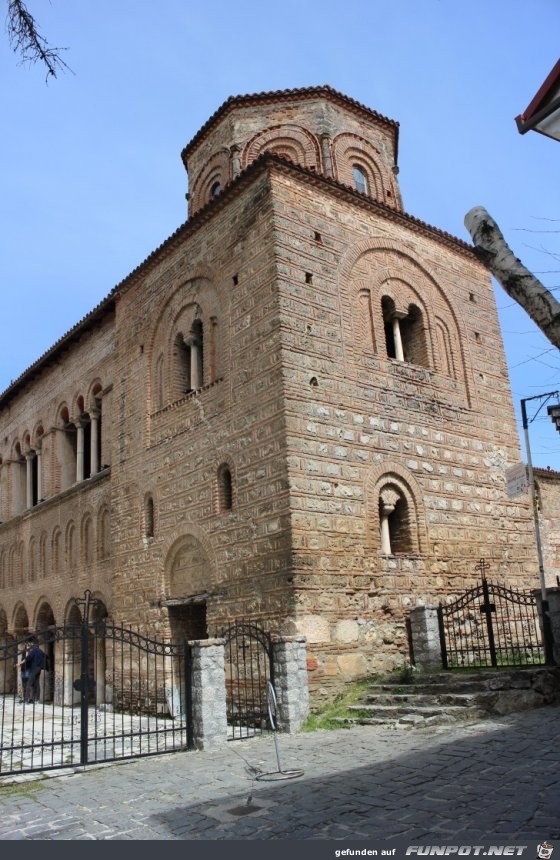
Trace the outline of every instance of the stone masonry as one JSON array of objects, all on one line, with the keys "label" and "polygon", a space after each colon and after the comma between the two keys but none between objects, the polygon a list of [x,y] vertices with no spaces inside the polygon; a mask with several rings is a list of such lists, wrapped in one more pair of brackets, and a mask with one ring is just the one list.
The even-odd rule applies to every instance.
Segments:
[{"label": "stone masonry", "polygon": [[12,636],[77,617],[71,598],[90,588],[111,619],[153,635],[204,640],[238,617],[258,622],[273,633],[308,639],[307,669],[313,696],[365,672],[401,665],[407,654],[405,619],[410,609],[456,594],[477,580],[475,563],[484,556],[493,578],[512,585],[539,586],[528,499],[508,499],[504,471],[521,458],[495,302],[489,277],[468,244],[405,213],[397,180],[398,124],[327,86],[229,98],[182,151],[189,179],[189,219],[0,396],[0,636]]}]

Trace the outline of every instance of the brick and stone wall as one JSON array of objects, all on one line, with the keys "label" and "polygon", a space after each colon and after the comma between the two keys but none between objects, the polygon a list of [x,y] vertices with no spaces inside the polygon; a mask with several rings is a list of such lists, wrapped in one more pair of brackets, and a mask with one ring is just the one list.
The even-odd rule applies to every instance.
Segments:
[{"label": "brick and stone wall", "polygon": [[[12,632],[68,620],[72,596],[92,588],[116,621],[152,634],[197,640],[239,617],[257,621],[273,633],[308,638],[307,665],[313,696],[367,672],[400,665],[408,653],[404,622],[409,609],[458,593],[477,579],[476,562],[484,556],[493,579],[530,588],[537,574],[529,500],[506,497],[505,469],[521,459],[496,308],[489,277],[467,245],[402,213],[396,174],[396,125],[340,95],[318,89],[282,96],[240,98],[223,107],[182,154],[191,177],[191,219],[129,276],[91,318],[0,401],[0,631]],[[72,439],[93,438],[93,420],[101,405],[101,454],[97,472],[86,479],[76,471]],[[26,506],[29,485],[25,454],[41,448],[42,503]],[[368,194],[353,188],[355,164],[368,176]],[[217,180],[221,193],[209,197]],[[88,438],[78,428],[89,422]]]}]

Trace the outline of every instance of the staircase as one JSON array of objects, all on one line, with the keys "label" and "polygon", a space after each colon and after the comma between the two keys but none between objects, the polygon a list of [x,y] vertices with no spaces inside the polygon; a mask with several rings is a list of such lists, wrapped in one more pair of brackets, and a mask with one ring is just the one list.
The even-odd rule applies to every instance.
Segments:
[{"label": "staircase", "polygon": [[458,670],[416,675],[411,683],[405,683],[398,678],[372,683],[357,704],[348,706],[346,715],[335,719],[340,725],[361,724],[380,724],[398,726],[417,727],[476,721],[491,716],[498,716],[560,702],[560,668],[529,667],[527,668],[468,671]]}]

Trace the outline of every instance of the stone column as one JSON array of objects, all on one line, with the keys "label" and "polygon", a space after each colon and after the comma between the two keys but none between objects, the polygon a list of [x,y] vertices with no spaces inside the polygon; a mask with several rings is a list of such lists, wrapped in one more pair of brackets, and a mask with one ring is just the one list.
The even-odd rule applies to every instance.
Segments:
[{"label": "stone column", "polygon": [[333,169],[330,148],[330,135],[324,132],[321,136],[321,145],[323,165],[324,174],[328,177],[333,177]]},{"label": "stone column", "polygon": [[417,668],[425,671],[442,668],[442,658],[437,611],[436,607],[423,606],[412,609],[409,616],[414,662]]},{"label": "stone column", "polygon": [[232,170],[232,175],[233,179],[237,178],[241,172],[240,155],[241,148],[239,144],[234,144],[230,147]]},{"label": "stone column", "polygon": [[33,506],[33,465],[32,461],[34,456],[34,452],[30,452],[25,455],[26,463],[26,508],[28,509]]},{"label": "stone column", "polygon": [[190,390],[196,390],[201,387],[202,382],[200,346],[197,337],[194,335],[190,335],[185,340],[185,344],[190,350]]},{"label": "stone column", "polygon": [[396,505],[399,500],[399,495],[393,490],[389,489],[382,491],[380,498],[381,503],[380,508],[380,526],[381,548],[382,553],[386,555],[392,555],[389,525],[389,517],[394,511]]},{"label": "stone column", "polygon": [[97,409],[92,409],[89,414],[90,414],[91,433],[90,440],[90,475],[95,475],[99,470],[99,458],[98,454],[99,450],[99,425],[100,411]]},{"label": "stone column", "polygon": [[401,334],[399,316],[394,316],[392,320],[393,336],[394,340],[395,354],[395,358],[400,361],[404,361],[404,355]]},{"label": "stone column", "polygon": [[192,669],[193,731],[194,743],[197,748],[205,750],[218,747],[227,742],[228,729],[227,724],[224,649],[224,639],[195,640],[190,643],[192,651]]},{"label": "stone column", "polygon": [[[552,637],[552,645],[553,657],[556,664],[560,666],[560,588],[554,587],[546,590],[546,594],[549,607],[549,614],[550,626]],[[541,633],[542,635],[542,594],[540,589],[533,592],[536,600],[539,614]]]},{"label": "stone column", "polygon": [[39,502],[43,499],[42,482],[42,451],[39,447],[36,452],[37,462],[37,502]]},{"label": "stone column", "polygon": [[77,435],[76,458],[76,482],[84,481],[84,427],[82,423],[78,421],[77,426]]},{"label": "stone column", "polygon": [[295,732],[301,727],[307,717],[309,710],[309,699],[307,665],[306,638],[302,636],[287,637],[277,636],[272,640],[274,685],[277,702],[277,729],[286,732]]}]

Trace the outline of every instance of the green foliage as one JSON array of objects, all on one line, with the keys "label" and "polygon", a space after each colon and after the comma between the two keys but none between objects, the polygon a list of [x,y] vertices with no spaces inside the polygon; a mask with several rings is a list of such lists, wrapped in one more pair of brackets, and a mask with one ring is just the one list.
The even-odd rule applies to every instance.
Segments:
[{"label": "green foliage", "polygon": [[[370,678],[355,682],[347,686],[344,692],[338,694],[333,701],[321,707],[317,712],[310,714],[301,730],[309,732],[321,729],[337,729],[345,726],[343,720],[347,715],[347,710],[350,705],[355,705],[360,701],[367,689],[374,679]],[[353,712],[353,716],[360,716],[360,712]],[[368,716],[365,710],[362,716]]]},{"label": "green foliage", "polygon": [[2,784],[0,784],[0,796],[5,797],[14,796],[18,796],[22,797],[31,796],[40,788],[44,778],[40,777],[32,780],[28,780],[21,782],[13,782]]}]

